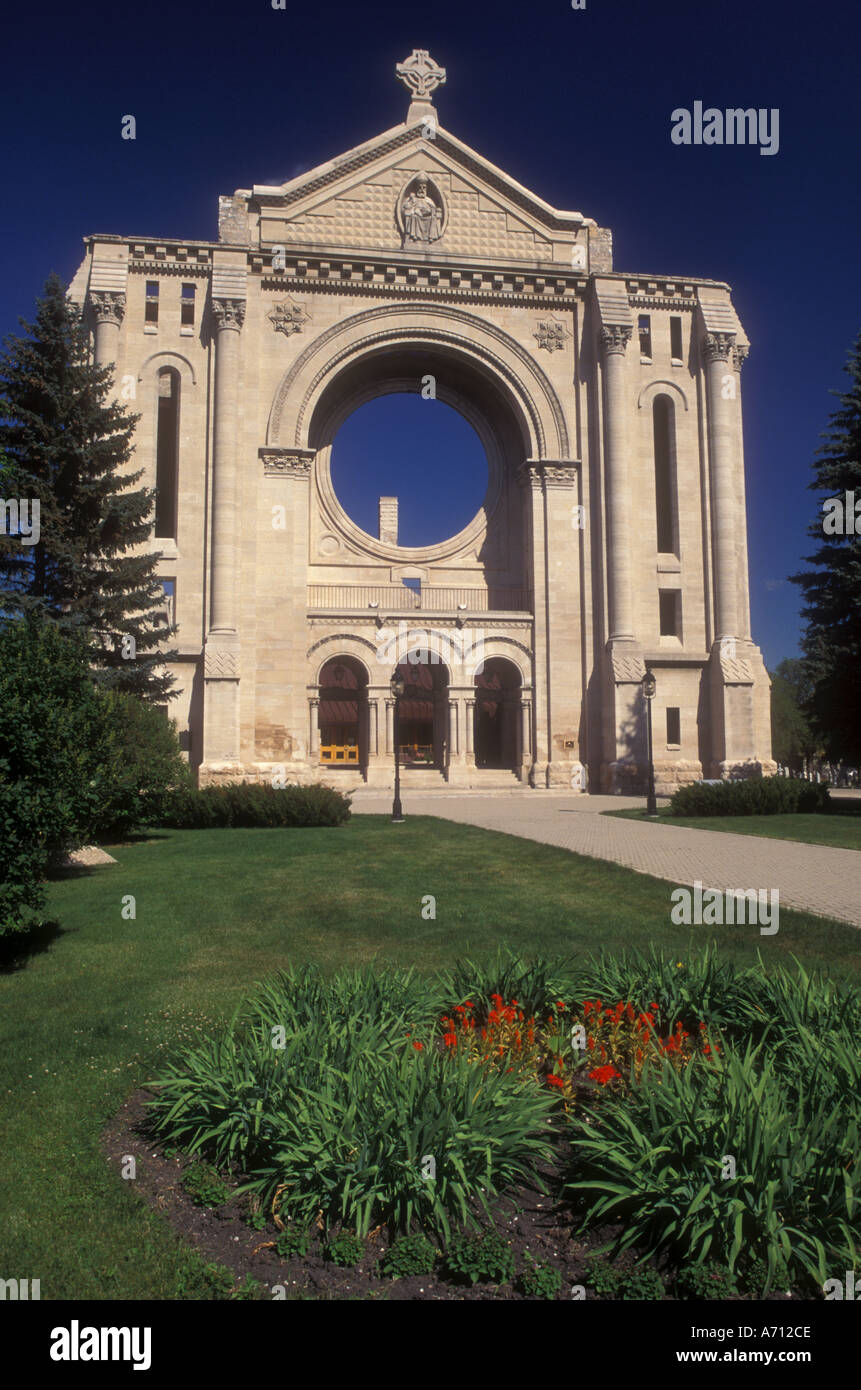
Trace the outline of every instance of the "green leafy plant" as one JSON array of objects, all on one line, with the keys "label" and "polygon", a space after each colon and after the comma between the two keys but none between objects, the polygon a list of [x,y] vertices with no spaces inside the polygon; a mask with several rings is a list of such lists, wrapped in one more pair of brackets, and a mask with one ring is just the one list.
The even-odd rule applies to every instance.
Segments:
[{"label": "green leafy plant", "polygon": [[267,1223],[267,1219],[265,1213],[261,1211],[255,1211],[249,1213],[246,1217],[246,1224],[256,1231],[261,1231],[265,1229]]},{"label": "green leafy plant", "polygon": [[716,816],[788,814],[803,812],[826,812],[829,807],[829,791],[825,784],[810,783],[804,780],[774,776],[766,778],[752,778],[736,781],[723,781],[718,784],[696,783],[681,787],[672,797],[669,810],[672,815],[696,817]]},{"label": "green leafy plant", "polygon": [[514,1257],[511,1248],[493,1231],[481,1231],[476,1233],[463,1232],[452,1237],[447,1246],[445,1254],[445,1263],[448,1275],[457,1281],[505,1283],[514,1277]]},{"label": "green leafy plant", "polygon": [[224,1181],[215,1167],[206,1162],[196,1161],[187,1167],[182,1178],[182,1185],[196,1205],[207,1207],[221,1206],[233,1196],[231,1190]]},{"label": "green leafy plant", "polygon": [[770,1273],[767,1260],[760,1256],[754,1256],[743,1263],[740,1272],[740,1281],[746,1292],[755,1294],[760,1297],[774,1290],[785,1292],[790,1289],[791,1282],[788,1269],[782,1260],[778,1260],[772,1273]]},{"label": "green leafy plant", "polygon": [[614,1266],[603,1256],[589,1256],[585,1262],[585,1276],[587,1284],[599,1298],[613,1299],[618,1297],[622,1276],[619,1270]]},{"label": "green leafy plant", "polygon": [[548,1263],[534,1260],[530,1253],[526,1252],[526,1267],[522,1272],[519,1279],[520,1288],[526,1297],[533,1299],[551,1300],[556,1298],[562,1287],[562,1276],[559,1270]]},{"label": "green leafy plant", "polygon": [[421,1233],[418,1233],[397,1238],[379,1262],[382,1273],[394,1278],[412,1275],[430,1274],[434,1267],[437,1252],[430,1240]]},{"label": "green leafy plant", "polygon": [[320,784],[279,788],[261,784],[240,784],[197,789],[188,781],[176,786],[162,807],[159,823],[173,828],[190,829],[225,827],[331,827],[343,825],[350,817],[350,799],[337,790]]},{"label": "green leafy plant", "polygon": [[304,1257],[308,1252],[310,1244],[310,1236],[306,1229],[292,1225],[285,1228],[278,1236],[275,1247],[278,1255],[282,1258]]},{"label": "green leafy plant", "polygon": [[687,1265],[678,1272],[675,1281],[675,1290],[678,1298],[701,1301],[723,1300],[736,1295],[738,1291],[736,1281],[727,1269],[713,1261],[700,1264]]},{"label": "green leafy plant", "polygon": [[365,1243],[363,1239],[353,1232],[343,1230],[327,1242],[325,1249],[326,1257],[335,1264],[345,1267],[352,1267],[359,1263],[365,1252]]},{"label": "green leafy plant", "polygon": [[641,1301],[654,1300],[659,1301],[664,1298],[665,1288],[658,1272],[652,1269],[637,1270],[635,1269],[623,1277],[620,1284],[620,1298],[624,1301]]}]

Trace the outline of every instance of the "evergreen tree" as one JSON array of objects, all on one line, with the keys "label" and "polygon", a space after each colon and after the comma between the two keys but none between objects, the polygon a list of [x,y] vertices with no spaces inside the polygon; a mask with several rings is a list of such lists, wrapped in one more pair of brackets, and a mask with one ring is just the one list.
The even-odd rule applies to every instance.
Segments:
[{"label": "evergreen tree", "polygon": [[797,772],[806,771],[810,762],[815,759],[819,751],[806,711],[810,706],[813,690],[807,664],[798,658],[784,659],[771,674],[772,685],[771,694],[772,751],[776,760]]},{"label": "evergreen tree", "polygon": [[[826,443],[818,450],[810,490],[826,494],[818,520],[811,525],[809,534],[820,543],[814,554],[805,558],[815,569],[791,576],[791,582],[799,584],[805,601],[801,613],[807,624],[802,647],[814,684],[808,712],[831,761],[861,762],[861,500],[861,333],[844,367],[852,383],[846,392],[834,392],[840,402],[823,437]],[[855,500],[858,504],[858,521],[855,517]]]},{"label": "evergreen tree", "polygon": [[[23,323],[27,336],[8,339],[0,363],[0,493],[6,504],[6,533],[0,536],[0,605],[6,612],[35,610],[61,626],[90,633],[94,671],[98,683],[156,701],[170,698],[173,681],[163,664],[175,654],[158,650],[172,630],[165,623],[163,587],[157,573],[158,555],[150,550],[154,491],[135,487],[143,472],[123,473],[130,460],[136,417],[112,398],[112,368],[98,368],[91,360],[89,337],[80,309],[67,298],[63,283],[52,274],[38,303],[35,325]],[[40,510],[28,544],[22,521],[33,523],[35,502]],[[17,535],[8,505],[12,498],[19,509]]]}]

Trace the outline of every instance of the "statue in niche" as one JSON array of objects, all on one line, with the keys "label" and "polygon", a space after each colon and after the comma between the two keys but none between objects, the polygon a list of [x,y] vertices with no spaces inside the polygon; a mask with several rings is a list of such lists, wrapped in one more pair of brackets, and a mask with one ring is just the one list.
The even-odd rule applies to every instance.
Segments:
[{"label": "statue in niche", "polygon": [[439,239],[442,233],[443,209],[439,195],[433,187],[437,197],[430,196],[428,176],[419,173],[409,186],[401,206],[405,246],[430,243]]}]

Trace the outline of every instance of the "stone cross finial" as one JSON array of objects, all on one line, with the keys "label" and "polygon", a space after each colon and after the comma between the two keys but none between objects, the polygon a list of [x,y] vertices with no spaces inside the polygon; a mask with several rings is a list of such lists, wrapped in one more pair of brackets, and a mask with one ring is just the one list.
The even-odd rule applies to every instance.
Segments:
[{"label": "stone cross finial", "polygon": [[413,101],[431,101],[434,90],[446,82],[446,70],[437,65],[426,50],[414,49],[411,55],[396,67],[396,76],[402,81],[409,91]]}]

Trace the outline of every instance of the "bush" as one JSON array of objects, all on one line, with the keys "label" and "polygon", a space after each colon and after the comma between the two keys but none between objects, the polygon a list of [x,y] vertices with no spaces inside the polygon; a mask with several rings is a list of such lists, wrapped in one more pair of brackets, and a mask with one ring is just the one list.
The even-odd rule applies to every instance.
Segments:
[{"label": "bush", "polygon": [[261,784],[236,784],[198,789],[182,781],[164,800],[159,822],[163,826],[180,829],[201,829],[221,827],[333,827],[343,825],[350,818],[350,799],[334,789],[318,784],[300,787],[292,786],[281,789]]},{"label": "bush", "polygon": [[196,1205],[208,1207],[220,1206],[227,1202],[233,1194],[216,1169],[210,1164],[198,1161],[189,1165],[182,1176],[182,1185]]},{"label": "bush", "polygon": [[607,1261],[603,1256],[589,1256],[585,1262],[585,1277],[587,1285],[592,1288],[598,1297],[614,1299],[618,1297],[622,1276],[621,1272]]},{"label": "bush", "polygon": [[344,1267],[352,1267],[358,1264],[365,1252],[365,1243],[359,1236],[349,1231],[342,1231],[326,1244],[326,1257],[335,1264]]},{"label": "bush", "polygon": [[421,1233],[398,1238],[380,1261],[381,1272],[393,1278],[429,1274],[433,1271],[437,1252],[432,1243]]},{"label": "bush", "polygon": [[282,1258],[304,1257],[308,1252],[310,1244],[310,1237],[307,1230],[301,1227],[289,1226],[278,1235],[275,1247],[278,1255]]},{"label": "bush", "polygon": [[736,781],[723,781],[718,784],[697,783],[681,787],[672,797],[669,810],[672,816],[690,817],[763,815],[822,812],[829,811],[829,794],[827,785],[775,776],[766,778],[757,777]]},{"label": "bush", "polygon": [[738,1294],[738,1289],[734,1279],[727,1269],[712,1261],[712,1262],[687,1266],[678,1272],[675,1282],[676,1295],[681,1299],[703,1301],[725,1300]]},{"label": "bush", "polygon": [[[265,985],[223,1034],[184,1052],[162,1072],[151,1108],[155,1128],[164,1141],[204,1153],[223,1170],[239,1164],[248,1180],[242,1188],[268,1205],[278,1192],[282,1215],[307,1226],[322,1212],[329,1222],[346,1222],[364,1236],[373,1225],[385,1220],[392,1231],[409,1231],[417,1220],[449,1234],[451,1218],[462,1224],[501,1189],[535,1176],[535,1164],[552,1156],[546,1123],[554,1107],[553,1096],[531,1079],[483,1069],[433,1046],[431,1029],[439,1006],[438,993],[408,972],[361,970],[326,979],[310,966]],[[427,1176],[426,1158],[434,1159],[435,1176]]]},{"label": "bush", "polygon": [[110,744],[109,780],[94,826],[95,837],[124,835],[135,829],[159,824],[175,796],[193,790],[192,775],[181,754],[175,725],[159,708],[146,704],[136,696],[118,691],[108,691],[101,694],[105,732]]},{"label": "bush", "polygon": [[0,934],[27,932],[40,924],[44,895],[43,882],[50,868],[68,850],[88,842],[103,802],[110,793],[110,743],[104,728],[103,703],[91,680],[85,639],[64,634],[54,625],[33,616],[0,623],[0,849],[4,870],[0,884]]},{"label": "bush", "polygon": [[514,1256],[510,1248],[495,1231],[464,1233],[452,1237],[446,1249],[445,1263],[448,1274],[457,1281],[505,1283],[512,1279],[514,1274]]},{"label": "bush", "polygon": [[526,1254],[527,1266],[520,1276],[519,1283],[521,1290],[526,1297],[533,1299],[551,1300],[556,1298],[562,1287],[562,1275],[557,1269],[545,1262],[536,1262],[528,1251]]}]

